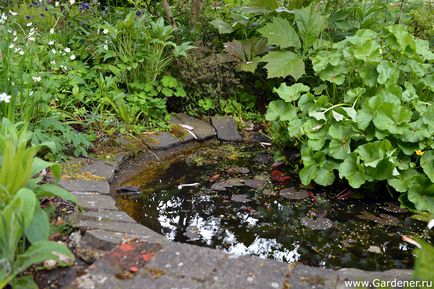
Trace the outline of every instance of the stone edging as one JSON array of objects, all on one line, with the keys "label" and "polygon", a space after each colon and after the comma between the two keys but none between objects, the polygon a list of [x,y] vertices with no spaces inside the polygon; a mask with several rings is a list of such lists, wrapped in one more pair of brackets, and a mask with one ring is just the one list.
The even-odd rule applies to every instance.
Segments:
[{"label": "stone edging", "polygon": [[[75,214],[70,219],[74,225],[85,231],[80,243],[100,250],[109,251],[125,240],[133,239],[147,241],[140,245],[149,249],[151,245],[155,245],[140,273],[124,280],[115,274],[110,254],[99,259],[88,269],[86,274],[76,279],[69,288],[93,289],[106,288],[145,288],[172,289],[176,288],[227,289],[259,288],[257,289],[276,288],[357,288],[346,286],[345,280],[411,280],[411,270],[391,270],[383,272],[370,272],[354,269],[333,270],[306,266],[301,264],[288,264],[270,260],[266,260],[251,256],[239,256],[229,255],[220,250],[200,247],[188,244],[172,243],[163,236],[136,222],[124,212],[119,210],[110,194],[110,185],[119,167],[127,157],[123,156],[113,161],[105,161],[84,159],[85,164],[81,168],[81,172],[96,176],[96,180],[71,180],[61,181],[61,186],[74,194],[83,211]],[[162,133],[151,136],[150,145],[153,150],[165,150],[196,139],[200,141],[214,137],[216,127],[218,139],[226,141],[243,141],[232,118],[223,117],[212,118],[212,126],[204,121],[180,114],[171,117],[174,124],[185,124],[195,128],[186,137],[179,139],[168,133]],[[160,272],[156,278],[152,272]]]}]

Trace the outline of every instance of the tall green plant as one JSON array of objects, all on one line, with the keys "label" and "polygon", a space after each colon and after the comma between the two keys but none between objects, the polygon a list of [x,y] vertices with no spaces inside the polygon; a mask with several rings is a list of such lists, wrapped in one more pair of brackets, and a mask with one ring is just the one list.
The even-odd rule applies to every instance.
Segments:
[{"label": "tall green plant", "polygon": [[29,142],[31,135],[23,125],[15,125],[3,118],[0,129],[0,288],[5,288],[8,284],[15,288],[27,288],[34,287],[32,279],[19,275],[34,264],[50,259],[57,261],[59,265],[67,265],[73,262],[74,258],[70,251],[62,244],[48,241],[49,231],[49,217],[40,207],[39,198],[50,196],[55,196],[75,202],[76,200],[74,196],[54,184],[41,184],[40,172],[49,167],[58,181],[60,174],[60,168],[58,164],[49,163],[37,158],[36,154],[41,147],[46,146],[50,147],[49,142],[38,146],[31,146]]},{"label": "tall green plant", "polygon": [[266,118],[286,127],[286,134],[301,141],[301,154],[304,167],[300,171],[300,180],[306,185],[312,182],[325,186],[334,183],[337,174],[339,178],[347,180],[350,186],[358,188],[367,183],[385,181],[399,193],[402,205],[415,210],[426,211],[434,215],[434,104],[434,76],[433,71],[434,54],[430,51],[428,42],[415,38],[401,25],[386,26],[380,34],[368,29],[360,29],[355,35],[335,44],[324,42],[320,50],[310,57],[317,79],[318,87],[311,88],[299,82],[288,87],[285,83],[275,90],[281,99],[270,103]]}]

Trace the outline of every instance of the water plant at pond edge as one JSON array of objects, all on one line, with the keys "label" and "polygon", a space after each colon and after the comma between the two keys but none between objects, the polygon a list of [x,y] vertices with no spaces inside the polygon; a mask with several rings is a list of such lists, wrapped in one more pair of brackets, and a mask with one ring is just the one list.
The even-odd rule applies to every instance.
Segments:
[{"label": "water plant at pond edge", "polygon": [[[434,216],[434,115],[434,81],[433,66],[434,54],[430,51],[428,42],[415,38],[401,25],[386,26],[380,33],[365,29],[358,30],[356,34],[336,43],[323,41],[320,47],[310,57],[315,75],[318,79],[316,87],[311,88],[300,82],[287,87],[286,82],[274,89],[281,99],[270,102],[266,116],[267,120],[272,121],[276,131],[285,132],[285,137],[298,140],[301,145],[301,156],[304,165],[299,174],[301,180],[305,186],[313,182],[323,186],[331,185],[335,180],[337,171],[340,179],[346,179],[351,187],[358,188],[366,184],[385,181],[399,193],[402,206],[425,213],[421,218],[428,220]],[[278,134],[273,138],[281,138]]]},{"label": "water plant at pond edge", "polygon": [[50,259],[55,261],[60,266],[71,265],[74,261],[74,257],[65,245],[52,241],[48,241],[50,225],[47,213],[41,209],[39,199],[54,196],[75,202],[75,196],[53,184],[41,184],[41,172],[49,168],[58,181],[60,177],[60,165],[47,162],[36,157],[38,150],[45,146],[52,147],[51,143],[44,143],[37,146],[28,146],[31,135],[23,125],[15,125],[6,119],[3,119],[0,125],[0,262],[0,289],[10,285],[14,288],[35,288],[32,276],[21,276],[22,273],[34,264],[43,262]]}]

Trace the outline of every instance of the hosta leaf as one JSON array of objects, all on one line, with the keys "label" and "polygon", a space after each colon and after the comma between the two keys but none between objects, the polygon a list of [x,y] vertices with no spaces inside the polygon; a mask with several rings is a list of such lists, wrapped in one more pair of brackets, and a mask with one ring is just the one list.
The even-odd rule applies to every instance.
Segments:
[{"label": "hosta leaf", "polygon": [[296,81],[305,74],[305,68],[303,60],[300,56],[292,52],[288,51],[271,51],[262,58],[261,62],[268,62],[265,66],[267,70],[268,74],[268,78],[283,77],[292,76]]},{"label": "hosta leaf", "polygon": [[220,19],[216,19],[210,22],[209,23],[218,30],[220,34],[228,34],[233,32],[234,31],[231,25],[225,22],[224,20]]},{"label": "hosta leaf", "polygon": [[338,171],[339,169],[339,175],[341,179],[346,178],[348,181],[351,187],[356,188],[358,188],[366,182],[365,175],[365,170],[363,166],[359,164],[358,159],[357,161],[357,156],[355,153],[351,153],[353,154],[348,155],[345,159],[340,165]]},{"label": "hosta leaf", "polygon": [[272,101],[269,105],[265,116],[266,120],[271,121],[279,120],[286,121],[290,121],[296,118],[297,114],[295,109],[292,104],[286,102],[282,100],[277,100],[276,101]]},{"label": "hosta leaf", "polygon": [[271,23],[269,23],[262,28],[257,31],[268,39],[268,45],[276,45],[282,48],[294,47],[298,49],[298,48],[302,47],[297,33],[291,25],[289,21],[285,19],[279,17],[275,17]]},{"label": "hosta leaf", "polygon": [[295,22],[296,22],[300,37],[303,43],[303,49],[306,51],[318,38],[321,32],[325,29],[326,25],[326,19],[318,10],[315,5],[311,5],[302,9],[294,10],[293,12],[295,16]]},{"label": "hosta leaf", "polygon": [[430,151],[425,151],[423,155],[420,160],[420,164],[423,169],[424,172],[428,177],[431,181],[433,184],[434,182],[434,150],[428,150]]},{"label": "hosta leaf", "polygon": [[309,87],[303,84],[299,83],[297,83],[288,87],[286,83],[282,83],[279,87],[278,89],[274,88],[273,91],[274,92],[278,94],[280,98],[288,102],[290,102],[298,100],[303,92],[307,92],[311,89]]},{"label": "hosta leaf", "polygon": [[50,227],[49,220],[48,216],[46,212],[40,208],[39,204],[37,204],[33,218],[31,223],[28,228],[27,226],[26,232],[26,236],[31,243],[34,243],[40,241],[47,240],[49,236],[49,231]]}]

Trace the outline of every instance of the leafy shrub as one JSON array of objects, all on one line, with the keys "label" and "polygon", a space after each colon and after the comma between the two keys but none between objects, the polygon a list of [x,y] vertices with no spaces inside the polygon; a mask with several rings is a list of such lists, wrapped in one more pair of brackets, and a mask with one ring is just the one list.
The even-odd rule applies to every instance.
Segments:
[{"label": "leafy shrub", "polygon": [[280,126],[285,126],[287,135],[300,141],[301,145],[301,155],[304,167],[299,173],[301,181],[306,185],[312,182],[325,186],[334,183],[337,171],[339,178],[347,180],[350,186],[357,188],[368,183],[385,181],[401,194],[400,201],[405,206],[434,214],[434,123],[434,84],[433,65],[434,55],[429,49],[428,41],[416,39],[401,25],[387,26],[380,34],[368,29],[361,29],[355,35],[335,44],[326,42],[310,57],[315,74],[318,78],[318,86],[311,88],[301,83],[288,86],[284,83],[275,91],[281,99],[270,103],[266,116],[267,120],[279,122]]},{"label": "leafy shrub", "polygon": [[41,184],[40,172],[50,167],[57,181],[60,177],[60,165],[46,162],[36,157],[38,150],[45,146],[51,147],[51,143],[44,143],[37,146],[29,146],[31,134],[27,132],[25,127],[19,128],[4,118],[0,125],[0,289],[10,284],[14,289],[16,284],[20,284],[21,288],[32,288],[36,286],[31,277],[19,276],[33,264],[42,262],[48,259],[53,259],[60,265],[67,265],[74,261],[74,257],[66,246],[56,242],[48,241],[50,225],[48,215],[42,210],[38,199],[49,196],[56,196],[71,201],[77,201],[74,196],[54,184]]}]

